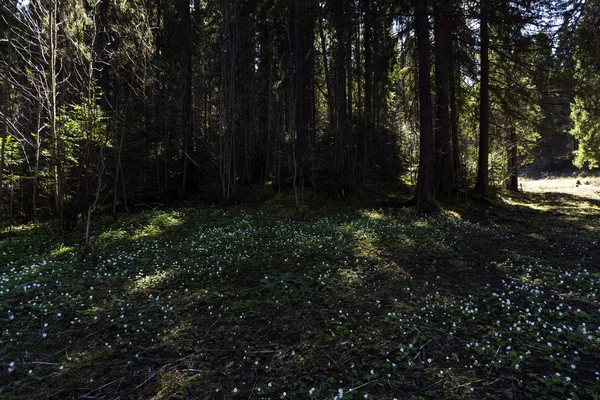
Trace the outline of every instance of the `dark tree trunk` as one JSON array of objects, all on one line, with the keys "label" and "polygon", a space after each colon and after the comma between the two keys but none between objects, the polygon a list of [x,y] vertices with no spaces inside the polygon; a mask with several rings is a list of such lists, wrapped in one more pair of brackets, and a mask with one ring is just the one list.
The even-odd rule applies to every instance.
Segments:
[{"label": "dark tree trunk", "polygon": [[437,0],[434,13],[435,56],[436,96],[435,142],[436,152],[436,193],[446,195],[451,192],[454,181],[454,167],[452,139],[449,104],[450,104],[450,75],[452,71],[451,57],[452,47],[452,28],[451,15],[449,8],[448,0]]},{"label": "dark tree trunk", "polygon": [[189,0],[180,0],[179,7],[179,12],[182,24],[182,31],[183,38],[181,60],[181,68],[183,76],[182,101],[183,145],[183,171],[182,186],[184,191],[189,190],[193,182],[193,178],[192,163],[190,158],[193,153],[192,98],[192,49],[191,26],[190,4]]},{"label": "dark tree trunk", "polygon": [[266,176],[269,166],[270,152],[272,151],[271,144],[271,99],[270,99],[272,88],[272,66],[273,62],[272,57],[272,45],[269,27],[265,22],[259,25],[260,55],[259,69],[258,76],[260,80],[259,85],[259,113],[257,133],[259,143],[261,143],[261,155],[259,168],[256,177],[261,176],[266,180]]},{"label": "dark tree trunk", "polygon": [[335,77],[335,95],[337,122],[335,128],[335,169],[337,176],[341,181],[342,186],[344,186],[347,172],[347,151],[346,141],[348,121],[347,88],[347,62],[346,41],[347,37],[346,26],[347,28],[346,20],[347,16],[343,0],[338,0],[332,3],[331,11],[335,33],[335,50],[334,55]]},{"label": "dark tree trunk", "polygon": [[372,17],[370,13],[369,2],[365,0],[363,6],[366,7],[364,19],[364,69],[365,73],[364,100],[364,108],[365,118],[368,124],[373,123],[373,53],[372,49],[373,35]]},{"label": "dark tree trunk", "polygon": [[295,117],[294,121],[296,134],[294,145],[295,173],[294,185],[296,192],[296,206],[300,211],[303,207],[303,194],[305,177],[310,168],[310,146],[312,133],[313,111],[313,92],[314,54],[313,50],[314,36],[314,19],[313,14],[314,8],[311,0],[294,3],[294,49],[295,79]]},{"label": "dark tree trunk", "polygon": [[480,23],[481,37],[481,70],[480,93],[480,124],[479,147],[478,163],[477,182],[475,188],[475,192],[483,196],[488,193],[489,179],[489,78],[489,29],[488,25],[489,9],[488,0],[481,0],[481,19]]},{"label": "dark tree trunk", "polygon": [[352,51],[352,26],[351,15],[348,15],[346,19],[346,46],[345,44],[346,52],[346,60],[347,72],[346,70],[347,78],[347,105],[348,109],[347,114],[348,118],[351,119],[353,112],[353,74]]},{"label": "dark tree trunk", "polygon": [[[457,81],[456,77],[458,73],[454,67],[450,74],[450,93],[451,115],[452,140],[454,172],[455,180],[458,180],[461,184],[464,184],[464,178],[462,175],[462,168],[460,156],[459,133],[459,115],[457,96]],[[452,52],[452,59],[455,59]],[[451,64],[454,66],[454,62]]]},{"label": "dark tree trunk", "polygon": [[434,154],[435,148],[432,121],[431,98],[431,85],[429,51],[430,46],[429,39],[428,14],[428,4],[427,0],[415,0],[416,11],[415,14],[415,28],[417,39],[419,66],[419,94],[420,116],[420,157],[416,191],[413,199],[418,209],[425,212],[434,210],[438,207],[435,200],[434,181]]}]

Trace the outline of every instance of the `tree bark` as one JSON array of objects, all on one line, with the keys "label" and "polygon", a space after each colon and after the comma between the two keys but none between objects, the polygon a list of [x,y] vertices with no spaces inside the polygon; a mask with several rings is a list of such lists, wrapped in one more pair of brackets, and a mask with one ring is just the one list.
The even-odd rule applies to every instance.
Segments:
[{"label": "tree bark", "polygon": [[373,124],[373,51],[372,47],[373,35],[372,18],[370,11],[369,3],[367,0],[363,0],[364,2],[363,7],[365,7],[364,24],[364,77],[365,81],[364,86],[364,110],[365,118],[368,124]]},{"label": "tree bark", "polygon": [[57,38],[58,24],[57,20],[58,8],[58,0],[52,0],[49,12],[48,29],[49,27],[49,72],[49,108],[50,130],[53,142],[54,172],[54,183],[55,211],[60,222],[60,226],[63,227],[63,185],[62,166],[60,150],[60,141],[58,135],[56,123],[57,117],[57,85],[56,74],[57,52]]},{"label": "tree bark", "polygon": [[435,126],[436,168],[435,174],[436,178],[436,194],[450,195],[454,180],[453,151],[449,108],[450,98],[450,75],[452,71],[451,59],[452,45],[452,29],[448,0],[437,0],[434,13],[435,59],[436,91],[436,122]]},{"label": "tree bark", "polygon": [[[3,126],[0,132],[0,200],[2,195],[5,161],[6,144],[9,132],[9,123],[8,119],[10,99],[10,87],[9,76],[11,67],[11,58],[9,53],[8,58],[9,62],[7,67],[7,71],[3,74],[2,86],[0,86],[0,98],[2,101]],[[10,53],[12,44],[11,41],[11,26],[9,21],[7,30],[8,40],[8,50]]]},{"label": "tree bark", "polygon": [[[459,84],[457,77],[458,71],[454,68],[453,68],[450,75],[450,93],[451,115],[452,143],[453,150],[454,178],[459,181],[461,186],[464,184],[464,178],[460,156],[459,133],[459,115],[457,96],[457,88]],[[453,51],[452,54],[452,59],[454,59]],[[452,62],[453,67],[456,65]]]},{"label": "tree bark", "polygon": [[481,35],[481,70],[480,93],[480,122],[479,145],[478,163],[477,182],[475,188],[475,192],[483,196],[488,195],[489,185],[489,90],[489,28],[488,24],[489,14],[489,0],[481,0],[480,37]]},{"label": "tree bark", "polygon": [[294,144],[295,172],[294,184],[296,196],[296,205],[299,211],[302,211],[304,204],[303,199],[304,181],[306,172],[309,168],[309,145],[312,132],[313,89],[314,55],[313,48],[314,36],[314,21],[312,13],[313,9],[311,0],[294,3],[294,43],[295,83],[295,129],[296,133]]},{"label": "tree bark", "polygon": [[193,151],[192,101],[192,49],[191,26],[190,4],[189,0],[180,0],[179,7],[180,16],[183,26],[183,42],[181,58],[182,62],[183,82],[182,107],[183,127],[183,171],[182,186],[184,191],[189,190],[190,186],[193,181],[192,172],[193,165],[190,161]]},{"label": "tree bark", "polygon": [[435,200],[434,181],[434,152],[435,148],[432,121],[431,98],[431,83],[429,53],[430,44],[429,39],[428,14],[428,0],[415,0],[416,11],[415,14],[415,28],[417,39],[419,67],[419,94],[420,116],[420,156],[419,167],[416,190],[413,200],[419,211],[426,212],[437,209],[437,204]]}]

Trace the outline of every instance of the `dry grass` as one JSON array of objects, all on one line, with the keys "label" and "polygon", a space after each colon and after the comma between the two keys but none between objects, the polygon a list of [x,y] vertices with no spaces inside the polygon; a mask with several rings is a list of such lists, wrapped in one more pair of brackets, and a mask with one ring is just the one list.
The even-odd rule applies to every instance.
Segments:
[{"label": "dry grass", "polygon": [[560,178],[533,180],[525,179],[521,179],[522,191],[529,193],[547,193],[551,192],[558,193],[563,193],[596,200],[600,200],[600,178],[571,178]]}]

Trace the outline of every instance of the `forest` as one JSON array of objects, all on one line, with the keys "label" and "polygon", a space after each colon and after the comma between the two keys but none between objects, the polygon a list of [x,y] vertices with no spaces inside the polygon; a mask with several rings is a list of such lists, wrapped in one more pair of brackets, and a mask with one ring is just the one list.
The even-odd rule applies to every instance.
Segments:
[{"label": "forest", "polygon": [[65,229],[73,226],[90,212],[118,213],[172,205],[187,200],[227,204],[293,189],[297,209],[301,211],[315,194],[344,199],[359,187],[392,188],[405,183],[417,185],[413,202],[423,209],[435,208],[436,198],[473,191],[485,197],[495,187],[518,191],[519,167],[531,166],[536,172],[597,167],[600,154],[598,94],[600,45],[598,3],[572,0],[504,1],[434,1],[426,2],[337,0],[325,1],[153,1],[17,0],[3,2],[0,24],[1,123],[0,190],[2,220],[14,223],[54,219]]},{"label": "forest", "polygon": [[600,2],[593,0],[0,0],[0,399],[411,399],[600,399]]}]

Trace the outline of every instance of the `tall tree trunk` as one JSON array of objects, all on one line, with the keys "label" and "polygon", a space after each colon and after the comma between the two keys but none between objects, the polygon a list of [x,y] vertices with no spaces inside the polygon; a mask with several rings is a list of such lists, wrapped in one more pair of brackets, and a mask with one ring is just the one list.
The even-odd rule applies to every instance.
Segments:
[{"label": "tall tree trunk", "polygon": [[435,54],[436,98],[435,140],[436,154],[436,193],[447,195],[451,192],[454,180],[454,173],[453,152],[449,105],[450,101],[450,75],[452,71],[451,59],[452,45],[451,15],[449,8],[448,0],[436,0],[434,15]]},{"label": "tall tree trunk", "polygon": [[364,2],[363,7],[365,7],[364,24],[364,66],[365,70],[364,99],[364,111],[367,123],[372,125],[373,121],[373,30],[372,17],[370,11],[369,3],[367,0],[363,0]]},{"label": "tall tree trunk", "polygon": [[[457,180],[462,184],[464,184],[464,180],[460,156],[459,133],[459,115],[457,96],[457,92],[458,78],[457,80],[458,71],[456,70],[454,62],[452,61],[453,68],[450,74],[450,93],[451,115],[452,143],[455,182]],[[454,56],[452,51],[452,59],[454,60]]]},{"label": "tall tree trunk", "polygon": [[349,120],[353,119],[352,118],[353,110],[353,73],[352,50],[352,42],[353,34],[351,17],[350,13],[346,18],[346,24],[345,28],[347,37],[345,47],[346,53],[345,57],[346,61],[347,89],[347,108],[348,106],[347,115]]},{"label": "tall tree trunk", "polygon": [[271,35],[268,24],[262,21],[259,25],[260,56],[258,76],[260,81],[259,85],[258,106],[258,123],[257,134],[260,144],[260,161],[259,170],[256,175],[262,177],[263,183],[269,179],[267,175],[269,170],[270,156],[272,152],[271,135],[271,104],[273,64]]},{"label": "tall tree trunk", "polygon": [[179,12],[182,23],[183,35],[183,42],[181,60],[182,60],[183,84],[182,106],[183,128],[183,173],[182,186],[184,191],[188,190],[193,181],[192,172],[192,164],[190,161],[193,151],[193,137],[192,114],[192,48],[191,27],[190,0],[179,0]]},{"label": "tall tree trunk", "polygon": [[518,151],[517,134],[515,125],[512,123],[509,127],[509,131],[508,162],[509,181],[507,186],[508,190],[519,192],[518,181]]},{"label": "tall tree trunk", "polygon": [[296,205],[298,210],[302,212],[304,204],[303,195],[305,175],[309,168],[309,146],[312,133],[313,89],[314,54],[313,50],[314,34],[313,0],[294,3],[294,43],[295,83],[295,129],[296,133],[294,142],[295,174],[294,184],[296,196]]},{"label": "tall tree trunk", "polygon": [[336,120],[335,103],[334,99],[331,79],[331,75],[329,67],[329,62],[327,54],[326,40],[324,32],[323,23],[323,17],[318,18],[319,27],[319,31],[321,46],[322,55],[324,70],[325,80],[327,92],[326,96],[329,114],[329,121],[330,129],[334,129],[336,125]]},{"label": "tall tree trunk", "polygon": [[219,157],[220,175],[222,187],[222,198],[224,203],[231,202],[235,196],[237,171],[236,164],[236,142],[235,138],[236,126],[236,102],[237,94],[236,77],[237,53],[239,49],[239,35],[236,28],[236,22],[239,17],[239,3],[230,4],[228,0],[221,0],[221,10],[223,17],[222,35],[223,39],[221,53],[222,57],[221,66],[221,87],[219,99],[220,104],[219,117],[220,115]]},{"label": "tall tree trunk", "polygon": [[478,163],[477,182],[475,188],[475,192],[483,196],[488,193],[489,179],[489,83],[489,29],[488,25],[489,13],[489,0],[481,0],[481,19],[480,23],[481,49],[481,70],[480,93],[480,123],[479,146]]},{"label": "tall tree trunk", "polygon": [[431,211],[437,209],[437,204],[435,200],[434,179],[434,154],[435,148],[432,121],[431,98],[431,83],[429,53],[430,44],[429,39],[428,14],[428,0],[415,0],[415,28],[417,39],[419,66],[419,94],[420,116],[420,156],[419,167],[416,190],[413,200],[420,211]]},{"label": "tall tree trunk", "polygon": [[60,150],[60,143],[57,130],[57,82],[56,78],[57,48],[57,38],[58,24],[57,20],[58,8],[58,0],[53,0],[49,12],[48,26],[49,40],[49,108],[50,130],[53,143],[54,173],[54,183],[55,211],[60,222],[60,226],[63,227],[63,185],[62,166]]},{"label": "tall tree trunk", "polygon": [[37,106],[36,130],[35,145],[35,160],[33,180],[33,190],[32,199],[33,207],[34,223],[37,224],[38,220],[38,193],[39,171],[40,166],[41,144],[41,140],[40,136],[42,129],[42,103],[41,94],[38,94],[39,102]]},{"label": "tall tree trunk", "polygon": [[[3,119],[3,126],[0,132],[0,199],[2,198],[3,180],[4,176],[5,160],[6,144],[9,132],[9,119],[10,91],[10,87],[9,76],[11,67],[11,57],[9,52],[8,60],[9,60],[6,72],[3,75],[2,85],[0,87],[0,95]],[[7,29],[8,41],[8,51],[12,51],[11,33],[12,29],[9,21]]]},{"label": "tall tree trunk", "polygon": [[347,172],[346,129],[348,124],[347,85],[347,78],[346,41],[347,37],[346,28],[346,12],[343,0],[337,0],[332,5],[332,15],[335,34],[334,54],[335,80],[335,93],[337,124],[335,127],[335,167],[337,179],[341,179],[342,188],[344,186]]}]

